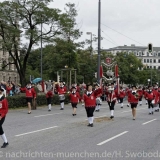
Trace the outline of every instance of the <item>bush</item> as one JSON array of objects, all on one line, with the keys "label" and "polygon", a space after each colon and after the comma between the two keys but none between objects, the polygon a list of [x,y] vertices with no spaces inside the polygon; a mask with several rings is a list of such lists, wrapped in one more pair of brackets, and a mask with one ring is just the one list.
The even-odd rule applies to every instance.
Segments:
[{"label": "bush", "polygon": [[[9,108],[14,108],[27,107],[26,99],[25,94],[20,94],[22,95],[16,95],[9,97],[7,97],[8,102],[9,104]],[[47,105],[47,103],[46,96],[43,94],[39,95],[37,95],[37,100],[36,98],[37,102],[37,106]],[[59,100],[59,96],[55,94],[52,99],[52,104],[60,104]],[[69,95],[67,94],[64,96],[66,97],[65,100],[65,104],[68,104],[69,102]]]}]

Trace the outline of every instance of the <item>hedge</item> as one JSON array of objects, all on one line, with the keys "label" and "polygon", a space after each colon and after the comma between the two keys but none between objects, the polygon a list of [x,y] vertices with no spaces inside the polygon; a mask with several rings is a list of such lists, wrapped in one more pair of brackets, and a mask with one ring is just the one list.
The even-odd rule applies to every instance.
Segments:
[{"label": "hedge", "polygon": [[[16,108],[27,107],[26,99],[25,94],[20,94],[22,95],[16,95],[8,97],[7,98],[9,104],[9,108]],[[37,100],[36,98],[37,103],[37,107],[38,106],[48,105],[47,104],[46,96],[43,94],[39,95],[37,95]],[[59,96],[58,95],[54,95],[52,99],[52,104],[60,104],[59,100]],[[69,95],[67,94],[64,96],[66,97],[65,100],[65,104],[68,104],[69,102]]]}]

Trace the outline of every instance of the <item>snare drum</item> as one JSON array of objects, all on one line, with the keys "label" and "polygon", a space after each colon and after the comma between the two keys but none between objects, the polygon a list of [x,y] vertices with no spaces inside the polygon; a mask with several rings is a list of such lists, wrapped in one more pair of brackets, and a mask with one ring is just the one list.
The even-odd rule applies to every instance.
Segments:
[{"label": "snare drum", "polygon": [[60,95],[59,94],[59,99],[60,101],[65,100],[65,98],[64,94]]}]

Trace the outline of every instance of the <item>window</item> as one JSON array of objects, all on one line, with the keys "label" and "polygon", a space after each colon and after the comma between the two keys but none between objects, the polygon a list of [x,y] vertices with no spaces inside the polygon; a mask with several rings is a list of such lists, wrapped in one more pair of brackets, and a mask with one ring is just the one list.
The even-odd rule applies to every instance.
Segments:
[{"label": "window", "polygon": [[158,66],[159,71],[160,70],[160,66]]},{"label": "window", "polygon": [[139,53],[137,52],[136,56],[139,56]]},{"label": "window", "polygon": [[147,63],[149,63],[149,59],[147,59]]},{"label": "window", "polygon": [[160,63],[160,59],[158,59],[158,63]]},{"label": "window", "polygon": [[144,63],[146,63],[146,59],[144,59]]},{"label": "window", "polygon": [[139,56],[142,56],[142,51],[139,51]]},{"label": "window", "polygon": [[146,67],[149,68],[149,66]]},{"label": "window", "polygon": [[156,69],[156,66],[154,66],[154,69]]},{"label": "window", "polygon": [[152,59],[150,59],[150,63],[152,63]]},{"label": "window", "polygon": [[155,58],[153,62],[156,63],[156,59]]},{"label": "window", "polygon": [[152,66],[149,67],[152,68]]},{"label": "window", "polygon": [[158,56],[160,57],[160,52],[158,52]]}]

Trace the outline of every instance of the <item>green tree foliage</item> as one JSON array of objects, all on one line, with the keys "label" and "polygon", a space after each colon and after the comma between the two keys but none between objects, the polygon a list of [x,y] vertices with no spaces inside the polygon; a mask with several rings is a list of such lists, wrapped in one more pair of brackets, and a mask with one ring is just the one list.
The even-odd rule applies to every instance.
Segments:
[{"label": "green tree foliage", "polygon": [[[63,13],[58,9],[51,8],[47,7],[52,0],[14,0],[10,1],[5,1],[0,4],[0,18],[1,16],[0,25],[0,42],[3,50],[9,53],[12,58],[12,60],[16,67],[20,77],[20,84],[25,85],[26,80],[25,75],[26,77],[26,68],[28,59],[31,53],[33,47],[39,44],[41,36],[43,40],[43,43],[47,42],[48,43],[53,43],[56,37],[60,37],[62,34],[62,32],[66,26],[66,20],[72,22],[67,14]],[[41,35],[41,23],[45,29]]]}]

